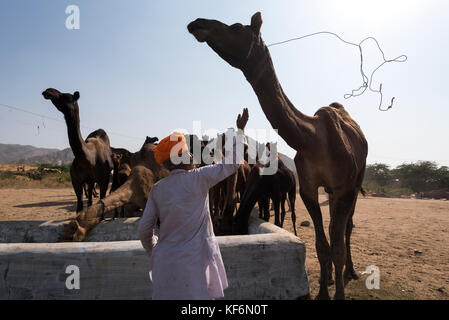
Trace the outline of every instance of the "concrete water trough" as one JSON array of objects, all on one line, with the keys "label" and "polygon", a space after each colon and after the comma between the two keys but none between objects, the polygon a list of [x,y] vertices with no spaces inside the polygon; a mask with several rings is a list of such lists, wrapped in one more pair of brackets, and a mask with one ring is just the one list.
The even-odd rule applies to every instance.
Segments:
[{"label": "concrete water trough", "polygon": [[[101,222],[90,234],[86,242],[78,243],[56,243],[64,221],[55,222],[13,221],[0,222],[0,299],[151,299],[152,285],[148,275],[148,258],[137,237],[138,217]],[[258,218],[250,218],[249,235],[239,236],[217,236],[228,278],[229,288],[225,290],[225,299],[249,299],[253,300],[278,299],[294,299],[308,296],[309,288],[305,267],[305,244],[292,234]],[[70,266],[75,266],[79,271],[79,288],[68,289],[66,283],[73,284],[76,274]]]}]

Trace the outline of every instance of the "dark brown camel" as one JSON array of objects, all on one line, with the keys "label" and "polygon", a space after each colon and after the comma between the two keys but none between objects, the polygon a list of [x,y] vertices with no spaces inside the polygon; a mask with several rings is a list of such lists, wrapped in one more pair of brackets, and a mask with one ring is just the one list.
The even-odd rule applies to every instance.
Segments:
[{"label": "dark brown camel", "polygon": [[[246,183],[247,174],[249,173],[250,169],[247,162],[243,161],[238,170],[234,173],[216,185],[211,189],[210,196],[213,199],[211,207],[211,214],[216,217],[221,217],[219,218],[213,218],[215,222],[216,232],[219,235],[228,235],[233,233],[232,228],[234,212],[236,211],[237,198],[237,193],[240,192],[243,194]],[[221,154],[224,155],[225,139],[226,137],[224,133],[217,136],[217,148],[221,148]]]},{"label": "dark brown camel", "polygon": [[[328,282],[332,275],[332,262],[335,268],[336,299],[344,299],[344,281],[358,278],[353,266],[350,248],[350,238],[352,230],[352,219],[358,195],[361,189],[366,163],[368,148],[367,142],[359,126],[339,103],[333,103],[328,106],[320,108],[313,116],[308,116],[297,110],[287,97],[278,81],[268,48],[264,43],[261,36],[262,17],[259,12],[253,15],[250,25],[234,24],[230,26],[216,20],[198,19],[188,25],[188,29],[199,42],[206,42],[218,55],[232,66],[241,70],[252,87],[257,96],[263,111],[273,128],[277,129],[280,136],[296,151],[295,162],[301,187],[300,195],[314,223],[316,239],[316,248],[321,270],[320,281],[320,288],[317,299],[329,299]],[[331,221],[329,226],[330,246],[324,232],[321,212],[318,200],[318,189],[322,185],[329,195]],[[346,264],[344,275],[343,268]]]},{"label": "dark brown camel", "polygon": [[[295,176],[294,172],[289,169],[282,160],[282,158],[277,152],[277,143],[270,142],[265,144],[265,146],[268,157],[269,156],[271,152],[272,146],[273,144],[276,148],[276,151],[275,158],[277,158],[284,166],[290,173],[294,178]],[[285,212],[285,202],[286,202],[288,198],[288,194],[286,193],[282,193],[281,196],[281,204],[280,202],[281,208],[281,212]],[[291,205],[290,200],[288,200],[289,209],[291,212]],[[296,178],[294,182],[295,184],[295,188],[296,186]],[[296,200],[296,196],[295,194],[295,198]]]},{"label": "dark brown camel", "polygon": [[119,182],[118,175],[119,169],[121,164],[126,163],[130,163],[133,153],[132,153],[126,149],[122,148],[115,148],[111,147],[111,151],[112,153],[111,157],[113,164],[113,168],[112,183],[111,187],[110,192],[111,193],[117,189],[121,185]]},{"label": "dark brown camel", "polygon": [[77,198],[77,207],[76,211],[79,212],[83,210],[83,204],[82,200],[84,183],[88,185],[88,206],[92,206],[92,194],[95,183],[98,183],[100,190],[100,200],[106,196],[111,171],[113,167],[109,138],[104,130],[100,129],[93,132],[83,141],[80,130],[79,108],[78,106],[79,92],[75,92],[73,95],[69,93],[62,93],[55,89],[49,88],[42,93],[44,98],[51,101],[54,105],[64,116],[67,126],[69,142],[75,158],[72,163],[70,171],[72,182]]},{"label": "dark brown camel", "polygon": [[277,159],[277,170],[275,174],[262,175],[262,171],[266,166],[258,163],[253,166],[249,175],[245,191],[241,200],[240,206],[235,217],[234,234],[248,234],[248,219],[257,201],[262,208],[263,218],[269,222],[269,198],[273,201],[275,216],[275,225],[282,227],[284,222],[286,212],[283,204],[287,195],[291,204],[292,210],[292,221],[295,235],[297,235],[296,228],[296,217],[294,208],[296,196],[296,182],[294,174],[280,159]]}]

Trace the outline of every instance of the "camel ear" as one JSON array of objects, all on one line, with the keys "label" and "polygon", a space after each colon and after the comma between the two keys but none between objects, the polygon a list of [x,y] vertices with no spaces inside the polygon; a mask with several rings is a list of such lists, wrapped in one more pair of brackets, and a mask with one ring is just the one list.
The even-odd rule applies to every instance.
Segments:
[{"label": "camel ear", "polygon": [[80,97],[80,95],[78,91],[75,91],[73,95],[74,99],[74,101],[78,101],[78,100]]},{"label": "camel ear", "polygon": [[252,16],[251,21],[251,27],[253,31],[256,35],[259,35],[262,24],[262,17],[260,12],[257,12]]}]

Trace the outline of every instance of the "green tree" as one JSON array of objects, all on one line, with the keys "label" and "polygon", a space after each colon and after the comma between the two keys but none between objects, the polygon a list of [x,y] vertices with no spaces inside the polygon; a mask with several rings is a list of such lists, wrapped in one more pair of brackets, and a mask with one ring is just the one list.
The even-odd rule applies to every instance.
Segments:
[{"label": "green tree", "polygon": [[[438,171],[438,167],[436,163],[431,161],[419,161],[415,163],[406,164],[406,163],[400,165],[393,170],[392,171],[393,176],[398,179],[402,187],[409,188],[415,192],[421,192],[436,189],[439,187],[440,183]],[[442,171],[441,174],[445,174]]]},{"label": "green tree", "polygon": [[381,189],[383,190],[391,181],[392,177],[390,169],[388,165],[380,163],[376,163],[371,165],[367,165],[365,173],[365,181],[370,182],[375,185],[377,189]]}]

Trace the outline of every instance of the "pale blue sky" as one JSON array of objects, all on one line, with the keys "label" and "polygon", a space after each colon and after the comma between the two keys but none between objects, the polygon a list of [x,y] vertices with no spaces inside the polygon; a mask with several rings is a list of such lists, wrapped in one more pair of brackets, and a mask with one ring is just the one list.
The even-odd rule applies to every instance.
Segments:
[{"label": "pale blue sky", "polygon": [[[348,41],[358,42],[367,36],[376,36],[388,59],[407,53],[409,60],[402,64],[388,64],[378,71],[374,83],[382,82],[386,101],[396,96],[394,108],[386,113],[378,111],[378,96],[368,92],[363,96],[346,100],[342,96],[360,85],[358,48],[344,45],[331,36],[321,35],[270,49],[277,73],[285,91],[297,108],[310,115],[320,107],[335,101],[341,102],[360,125],[369,143],[368,163],[385,162],[394,166],[404,161],[435,160],[440,164],[449,165],[449,95],[447,75],[449,68],[449,1],[355,1],[150,1],[49,1],[1,0],[0,8],[0,103],[16,106],[57,119],[63,119],[62,115],[40,94],[50,86],[64,92],[80,91],[80,110],[81,124],[87,127],[105,129],[109,134],[112,145],[137,151],[147,135],[162,138],[178,127],[192,130],[192,122],[201,120],[202,127],[222,130],[235,125],[235,118],[244,106],[249,108],[250,116],[248,128],[269,129],[269,125],[250,86],[240,71],[229,66],[205,44],[198,43],[186,30],[187,24],[198,17],[217,19],[229,24],[237,22],[248,24],[253,13],[261,10],[263,18],[262,35],[267,44],[323,30],[335,32]],[[69,145],[64,123],[41,118],[0,107],[0,143],[30,144],[41,147],[64,148]],[[65,8],[72,3],[80,7],[81,30],[65,29]],[[380,55],[371,44],[366,46],[367,70],[380,61]],[[284,143],[280,143],[278,150],[292,156],[295,152]],[[91,130],[82,127],[82,132],[85,137]]]}]

